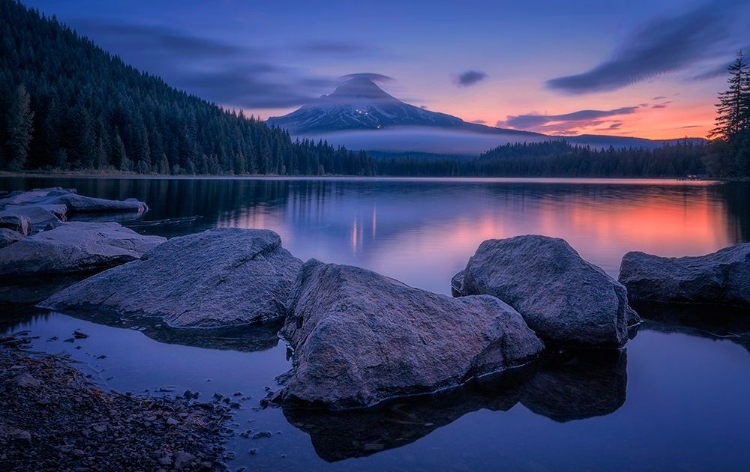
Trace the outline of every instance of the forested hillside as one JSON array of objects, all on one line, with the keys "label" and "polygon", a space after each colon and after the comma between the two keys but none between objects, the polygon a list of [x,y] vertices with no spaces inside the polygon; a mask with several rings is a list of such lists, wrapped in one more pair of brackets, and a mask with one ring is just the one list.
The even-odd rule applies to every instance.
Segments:
[{"label": "forested hillside", "polygon": [[142,173],[181,174],[312,174],[333,173],[372,174],[371,160],[363,153],[353,153],[321,143],[307,141],[294,144],[284,130],[269,127],[263,122],[224,110],[210,103],[170,87],[159,78],[138,71],[95,45],[55,19],[43,17],[13,0],[0,0],[0,169],[16,171],[25,169],[102,170],[112,169]]}]

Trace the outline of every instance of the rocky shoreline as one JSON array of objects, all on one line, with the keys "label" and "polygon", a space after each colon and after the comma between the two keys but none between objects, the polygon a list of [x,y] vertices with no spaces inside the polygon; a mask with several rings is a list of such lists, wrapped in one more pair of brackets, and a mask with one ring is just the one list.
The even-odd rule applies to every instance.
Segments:
[{"label": "rocky shoreline", "polygon": [[69,471],[136,470],[151,471],[172,471],[228,470],[222,462],[224,453],[223,440],[226,424],[231,417],[230,409],[217,401],[204,403],[197,400],[190,391],[176,397],[148,397],[103,391],[89,381],[63,357],[31,353],[19,348],[26,341],[21,337],[8,336],[0,339],[0,462],[0,471],[50,470]]}]

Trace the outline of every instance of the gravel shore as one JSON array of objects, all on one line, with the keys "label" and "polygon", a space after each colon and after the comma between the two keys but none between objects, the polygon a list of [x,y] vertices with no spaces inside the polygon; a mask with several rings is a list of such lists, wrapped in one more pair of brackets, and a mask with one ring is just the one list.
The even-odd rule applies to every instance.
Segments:
[{"label": "gravel shore", "polygon": [[221,460],[224,453],[222,439],[226,422],[232,417],[229,408],[214,402],[200,403],[190,391],[174,398],[166,397],[153,398],[103,391],[89,381],[64,358],[31,353],[18,347],[21,343],[12,337],[0,337],[0,471],[114,471],[227,470]]}]

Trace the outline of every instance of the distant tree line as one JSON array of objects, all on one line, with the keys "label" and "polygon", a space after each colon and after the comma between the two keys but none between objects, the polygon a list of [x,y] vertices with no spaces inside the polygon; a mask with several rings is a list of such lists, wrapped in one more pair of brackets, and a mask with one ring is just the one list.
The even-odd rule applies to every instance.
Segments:
[{"label": "distant tree line", "polygon": [[229,111],[170,87],[159,78],[142,73],[101,49],[52,17],[46,18],[13,0],[0,0],[0,169],[18,171],[26,169],[111,170],[166,174],[248,174],[313,175],[331,173],[372,173],[370,159],[363,153],[352,153],[343,148],[336,149],[324,142],[305,141],[293,143],[287,131],[268,127],[264,122]]},{"label": "distant tree line", "polygon": [[707,167],[712,174],[719,177],[750,177],[750,70],[740,50],[735,61],[728,66],[728,89],[718,94],[717,114],[715,126],[710,135],[712,139],[707,161]]},{"label": "distant tree line", "polygon": [[660,178],[683,177],[705,173],[704,159],[707,153],[706,146],[689,140],[679,141],[653,150],[641,148],[609,149],[595,149],[588,146],[575,145],[563,140],[552,140],[547,142],[506,144],[481,154],[478,158],[422,159],[409,157],[377,159],[375,163],[376,175],[411,176],[483,176],[506,177],[649,177]]},{"label": "distant tree line", "polygon": [[[162,79],[134,69],[51,17],[47,18],[13,0],[0,0],[0,170],[19,171],[27,170],[120,171],[147,174],[203,174],[227,175],[264,174],[289,175],[497,176],[602,177],[678,177],[705,172],[706,147],[686,141],[656,149],[598,149],[557,141],[500,146],[477,157],[427,157],[419,155],[377,158],[310,139],[292,141],[287,131],[268,126],[260,120],[227,110],[168,86]],[[735,72],[738,88],[725,96],[729,109],[720,109],[733,124],[741,114],[743,122],[720,132],[712,153],[722,145],[744,153],[747,145],[747,70],[740,58]],[[739,164],[732,164],[729,170],[708,158],[709,169],[721,176],[741,172]],[[742,100],[739,115],[731,110]]]}]

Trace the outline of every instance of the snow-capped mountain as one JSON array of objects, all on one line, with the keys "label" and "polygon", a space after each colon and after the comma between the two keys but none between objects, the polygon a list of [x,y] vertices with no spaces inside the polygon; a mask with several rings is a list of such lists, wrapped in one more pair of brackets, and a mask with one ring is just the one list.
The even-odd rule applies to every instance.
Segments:
[{"label": "snow-capped mountain", "polygon": [[535,133],[494,128],[472,123],[468,123],[457,117],[442,113],[429,111],[403,102],[385,92],[372,80],[366,76],[354,75],[349,80],[338,86],[332,94],[323,96],[291,113],[280,117],[271,117],[266,121],[270,125],[288,129],[290,133],[299,135],[349,130],[369,130],[390,128],[404,126],[438,128],[469,131],[481,133],[506,133],[536,135]]},{"label": "snow-capped mountain", "polygon": [[267,120],[268,124],[286,129],[293,135],[325,139],[331,144],[342,145],[350,149],[391,152],[414,152],[457,155],[476,155],[500,145],[518,142],[535,142],[564,139],[574,144],[603,148],[611,146],[618,148],[630,147],[657,148],[676,140],[650,140],[641,138],[598,135],[585,135],[565,137],[551,136],[533,132],[499,128],[466,122],[455,116],[426,110],[401,101],[382,90],[373,80],[373,74],[353,74],[330,95],[325,95],[289,114],[279,117],[272,117]]}]

